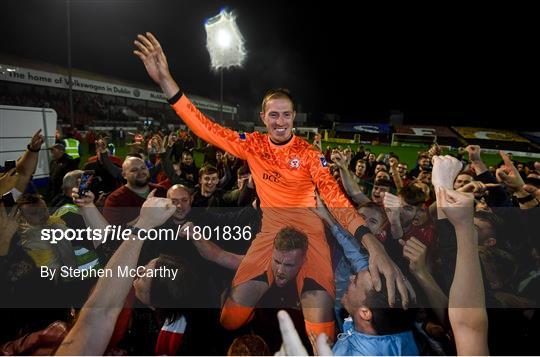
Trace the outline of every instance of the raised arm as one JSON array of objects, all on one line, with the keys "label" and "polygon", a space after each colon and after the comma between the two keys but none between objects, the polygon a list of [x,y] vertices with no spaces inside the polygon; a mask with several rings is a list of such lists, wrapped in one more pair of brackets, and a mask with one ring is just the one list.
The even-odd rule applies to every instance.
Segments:
[{"label": "raised arm", "polygon": [[388,301],[391,307],[394,305],[396,291],[396,287],[402,299],[402,303],[404,308],[408,307],[409,299],[415,300],[415,293],[410,284],[405,278],[402,273],[386,252],[382,244],[364,227],[359,227],[354,236],[349,233],[338,223],[334,221],[334,216],[331,215],[318,195],[317,196],[317,208],[311,208],[325,222],[332,225],[332,232],[339,242],[344,244],[344,252],[354,268],[358,271],[365,269],[366,263],[366,255],[363,253],[365,248],[369,255],[367,263],[375,289],[380,291],[382,283],[379,274],[382,274],[386,280],[386,285],[388,292]]},{"label": "raised arm", "polygon": [[400,217],[400,213],[402,209],[401,200],[399,197],[388,192],[384,192],[383,203],[386,214],[391,227],[392,239],[402,239],[404,232],[401,223]]},{"label": "raised arm", "polygon": [[356,204],[360,205],[369,202],[370,200],[362,191],[357,183],[355,182],[349,169],[350,157],[347,157],[344,153],[338,152],[333,152],[331,158],[332,160],[339,168],[343,186],[347,194]]},{"label": "raised arm", "polygon": [[133,52],[142,60],[150,77],[159,85],[175,111],[183,120],[193,133],[205,141],[222,149],[231,153],[235,156],[245,160],[245,154],[248,148],[250,134],[241,134],[235,131],[225,128],[210,120],[196,108],[193,104],[182,92],[170,73],[166,57],[159,42],[151,33],[148,32],[144,35],[138,35],[134,43],[138,49]]},{"label": "raised arm", "polygon": [[317,202],[317,207],[312,209],[330,228],[333,236],[334,236],[342,248],[345,256],[350,263],[355,273],[357,273],[368,268],[369,262],[369,257],[366,251],[353,236],[336,222],[334,218],[326,208],[319,195],[316,196]]},{"label": "raised arm", "polygon": [[40,128],[33,136],[30,142],[27,147],[27,150],[23,154],[17,161],[17,181],[15,187],[18,191],[23,192],[25,191],[28,184],[37,167],[39,156],[39,152],[44,140],[42,133]]},{"label": "raised arm", "polygon": [[78,195],[78,188],[73,188],[73,197],[74,203],[78,205],[80,209],[81,214],[87,226],[93,230],[99,230],[102,234],[102,240],[93,240],[94,248],[97,248],[106,238],[105,236],[106,228],[109,224],[95,205],[94,202],[94,194],[89,190],[83,198]]},{"label": "raised arm", "polygon": [[487,166],[485,164],[481,158],[481,150],[480,146],[476,145],[470,145],[465,148],[467,152],[469,157],[469,161],[471,162],[471,166],[475,172],[476,175],[479,176],[488,170]]},{"label": "raised arm", "polygon": [[421,241],[413,237],[406,241],[400,240],[398,241],[403,247],[403,256],[409,260],[409,269],[423,290],[427,298],[429,305],[433,310],[439,320],[440,323],[445,324],[446,322],[446,310],[448,307],[448,298],[444,293],[430,272],[426,262],[427,248]]},{"label": "raised arm", "polygon": [[455,272],[449,295],[449,317],[456,343],[458,355],[489,355],[487,342],[488,324],[487,312],[485,306],[484,286],[482,276],[478,248],[478,240],[473,219],[473,207],[474,199],[473,195],[454,191],[444,188],[440,188],[437,193],[443,211],[455,228],[457,244],[457,255]]},{"label": "raised arm", "polygon": [[403,186],[403,181],[398,171],[398,164],[397,160],[392,160],[391,158],[390,165],[390,172],[395,185],[398,192]]},{"label": "raised arm", "polygon": [[[111,337],[119,314],[122,309],[125,300],[132,286],[133,279],[119,276],[116,272],[119,266],[129,269],[135,269],[144,240],[138,239],[133,235],[123,242],[109,261],[105,269],[113,269],[112,277],[103,277],[99,279],[93,292],[83,307],[77,321],[56,352],[57,355],[103,355]],[[142,205],[140,218],[134,227],[149,229],[163,224],[175,211],[175,207],[169,199],[151,197]]]},{"label": "raised arm", "polygon": [[108,155],[108,151],[106,147],[106,143],[102,138],[97,141],[96,153],[97,152],[98,159],[104,167],[107,172],[118,181],[123,181],[124,179],[122,175],[122,169],[113,164]]}]

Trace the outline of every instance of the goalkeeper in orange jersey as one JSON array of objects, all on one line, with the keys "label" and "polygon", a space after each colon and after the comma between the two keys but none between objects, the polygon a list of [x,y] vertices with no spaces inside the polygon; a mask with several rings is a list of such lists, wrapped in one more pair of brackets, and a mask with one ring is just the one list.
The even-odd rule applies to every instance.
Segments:
[{"label": "goalkeeper in orange jersey", "polygon": [[279,284],[279,277],[273,277],[271,266],[273,243],[278,231],[286,226],[292,226],[304,232],[308,238],[308,247],[305,261],[296,277],[297,290],[300,297],[307,331],[316,335],[325,332],[332,340],[334,336],[333,301],[334,289],[330,252],[325,237],[323,223],[309,208],[316,206],[315,189],[319,192],[329,209],[343,227],[358,239],[369,253],[369,268],[376,290],[381,288],[380,273],[385,277],[391,306],[397,289],[405,305],[414,293],[401,272],[388,256],[382,246],[364,225],[364,221],[356,212],[330,173],[323,155],[304,140],[292,134],[293,124],[296,113],[291,95],[285,90],[271,90],[264,96],[260,116],[269,133],[239,133],[216,124],[199,111],[183,93],[170,74],[167,61],[160,44],[151,33],[137,36],[135,54],[142,60],[150,77],[160,86],[173,108],[195,135],[247,162],[256,185],[256,189],[263,212],[261,231],[251,245],[240,265],[233,280],[231,292],[222,309],[221,324],[228,329],[235,329],[248,322],[258,301],[273,283]]}]

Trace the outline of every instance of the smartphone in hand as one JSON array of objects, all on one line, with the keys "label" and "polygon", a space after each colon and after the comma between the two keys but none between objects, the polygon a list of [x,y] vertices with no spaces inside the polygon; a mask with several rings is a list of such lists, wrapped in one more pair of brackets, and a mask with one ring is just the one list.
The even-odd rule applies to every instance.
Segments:
[{"label": "smartphone in hand", "polygon": [[94,173],[93,171],[85,171],[82,176],[81,179],[78,190],[78,194],[81,198],[82,197],[86,195],[86,192],[88,192],[93,179]]}]

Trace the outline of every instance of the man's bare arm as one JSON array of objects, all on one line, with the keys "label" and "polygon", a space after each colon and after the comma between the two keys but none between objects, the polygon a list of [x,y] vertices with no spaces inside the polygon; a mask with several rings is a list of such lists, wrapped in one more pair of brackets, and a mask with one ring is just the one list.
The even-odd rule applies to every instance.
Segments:
[{"label": "man's bare arm", "polygon": [[41,129],[39,129],[33,136],[29,144],[27,149],[19,159],[17,162],[17,176],[18,174],[17,182],[15,188],[21,192],[25,191],[28,184],[37,167],[39,156],[39,151],[44,141],[44,137],[41,134]]},{"label": "man's bare arm", "polygon": [[[119,276],[116,272],[119,266],[131,269],[135,267],[144,241],[132,235],[129,240],[124,241],[109,261],[105,269],[113,269],[112,277],[103,277],[99,279],[93,292],[83,307],[77,321],[56,352],[57,355],[103,355],[111,337],[119,314],[122,309],[125,300],[132,286],[133,279]],[[151,197],[143,205],[140,218],[134,227],[149,229],[162,224],[174,213],[175,209],[169,199]]]},{"label": "man's bare arm", "polygon": [[443,211],[454,226],[456,232],[457,250],[456,268],[449,296],[449,317],[456,343],[458,355],[489,355],[487,342],[488,320],[485,305],[484,287],[479,259],[477,235],[473,222],[473,203],[475,198],[471,195],[442,188],[436,193],[441,199]]}]

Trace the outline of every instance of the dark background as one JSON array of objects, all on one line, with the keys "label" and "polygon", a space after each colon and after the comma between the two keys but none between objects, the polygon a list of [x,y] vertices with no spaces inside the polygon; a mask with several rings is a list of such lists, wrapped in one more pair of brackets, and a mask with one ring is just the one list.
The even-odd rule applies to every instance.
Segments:
[{"label": "dark background", "polygon": [[[326,113],[337,113],[343,121],[384,121],[392,110],[403,111],[406,124],[466,125],[538,130],[535,104],[538,91],[537,21],[532,20],[533,9],[491,5],[479,8],[417,5],[399,6],[382,3],[378,7],[359,5],[349,1],[304,2],[290,1],[200,1],[193,0],[159,1],[154,0],[108,1],[73,0],[71,4],[72,67],[117,78],[152,85],[142,65],[132,53],[135,34],[147,31],[153,32],[161,42],[169,61],[173,75],[185,91],[214,99],[219,99],[219,76],[211,71],[203,22],[225,8],[236,11],[238,25],[245,39],[248,56],[243,68],[227,70],[225,74],[225,102],[240,104],[242,116],[251,116],[267,88],[282,87],[290,89],[301,111],[308,112],[316,119]],[[1,1],[0,52],[21,57],[67,66],[66,17],[66,1],[14,1]]]}]

